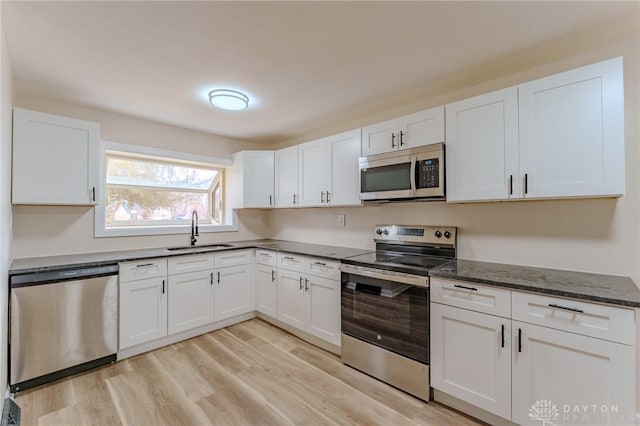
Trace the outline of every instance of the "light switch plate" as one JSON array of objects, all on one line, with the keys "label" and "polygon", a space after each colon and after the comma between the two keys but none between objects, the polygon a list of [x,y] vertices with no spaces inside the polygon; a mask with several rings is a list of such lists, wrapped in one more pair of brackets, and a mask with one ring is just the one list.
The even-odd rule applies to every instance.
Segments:
[{"label": "light switch plate", "polygon": [[346,225],[345,220],[346,222],[346,218],[344,214],[340,214],[339,216],[338,214],[338,226],[340,226],[344,227]]}]

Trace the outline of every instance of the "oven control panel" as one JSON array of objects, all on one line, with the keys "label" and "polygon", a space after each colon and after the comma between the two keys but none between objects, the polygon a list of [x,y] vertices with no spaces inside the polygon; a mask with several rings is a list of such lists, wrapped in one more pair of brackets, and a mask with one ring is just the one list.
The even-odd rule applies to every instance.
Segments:
[{"label": "oven control panel", "polygon": [[449,226],[425,226],[403,225],[377,225],[375,229],[374,241],[379,242],[400,242],[428,244],[447,245],[455,246],[457,228]]}]

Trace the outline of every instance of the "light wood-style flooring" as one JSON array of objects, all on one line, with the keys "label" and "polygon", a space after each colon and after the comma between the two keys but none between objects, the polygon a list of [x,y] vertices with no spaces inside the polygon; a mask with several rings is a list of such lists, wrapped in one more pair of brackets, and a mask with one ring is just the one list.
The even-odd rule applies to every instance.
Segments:
[{"label": "light wood-style flooring", "polygon": [[108,366],[19,393],[15,399],[22,409],[22,425],[133,425],[138,426],[187,425],[335,425],[478,425],[474,420],[436,403],[427,404],[383,383],[342,364],[339,358],[305,342],[259,319],[249,321],[118,362]]}]

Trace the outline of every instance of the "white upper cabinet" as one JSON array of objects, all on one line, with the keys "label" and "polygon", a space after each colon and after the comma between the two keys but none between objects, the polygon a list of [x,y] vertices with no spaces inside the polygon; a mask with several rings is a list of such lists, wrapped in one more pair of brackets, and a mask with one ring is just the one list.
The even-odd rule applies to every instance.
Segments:
[{"label": "white upper cabinet", "polygon": [[605,196],[623,196],[625,188],[623,71],[622,58],[616,58],[522,84],[519,88],[519,118],[520,128],[521,172],[527,183],[524,193],[525,198]]},{"label": "white upper cabinet", "polygon": [[361,205],[360,194],[359,161],[361,145],[361,129],[357,129],[334,135],[326,138],[328,174],[329,180],[325,200],[327,205]]},{"label": "white upper cabinet", "polygon": [[298,203],[298,145],[275,151],[275,207],[296,207]]},{"label": "white upper cabinet", "polygon": [[13,112],[13,159],[12,200],[13,204],[68,205],[95,205],[98,198],[96,192],[98,177],[98,158],[100,126],[96,123],[32,111],[15,108]]},{"label": "white upper cabinet", "polygon": [[411,114],[395,119],[370,125],[362,129],[362,141],[361,152],[363,156],[371,155],[443,142],[445,137],[444,108],[443,106]]},{"label": "white upper cabinet", "polygon": [[361,129],[356,129],[325,138],[299,145],[299,206],[358,205],[362,204],[359,198],[360,189],[359,184],[359,163],[361,140]]},{"label": "white upper cabinet", "polygon": [[[298,146],[299,170],[299,179],[298,183],[299,193],[299,206],[320,206],[325,204],[326,200],[326,193],[328,186],[328,178],[329,160],[327,155],[326,140],[325,138],[301,144]],[[356,165],[358,160],[356,158]]]},{"label": "white upper cabinet", "polygon": [[447,202],[492,200],[619,196],[624,195],[625,177],[624,144],[624,111],[622,58],[616,58],[522,84],[516,88],[505,89],[447,105],[447,160]]},{"label": "white upper cabinet", "polygon": [[518,164],[518,94],[516,86],[453,103],[446,106],[447,121],[446,126],[447,139],[446,146],[446,191],[447,201],[500,200],[520,196]]},{"label": "white upper cabinet", "polygon": [[234,207],[241,208],[264,208],[273,207],[275,199],[274,186],[274,151],[241,151],[233,155],[233,165],[230,178],[229,183],[233,188],[232,195]]}]

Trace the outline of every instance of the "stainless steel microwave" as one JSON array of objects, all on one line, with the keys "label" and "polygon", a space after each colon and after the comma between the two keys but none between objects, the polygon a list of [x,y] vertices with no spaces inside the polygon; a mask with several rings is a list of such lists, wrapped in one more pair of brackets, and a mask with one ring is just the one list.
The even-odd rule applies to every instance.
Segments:
[{"label": "stainless steel microwave", "polygon": [[421,147],[368,156],[359,158],[360,182],[360,199],[364,201],[375,201],[408,200],[415,199],[434,200],[445,199],[445,177],[444,173],[445,159],[445,145],[441,143]]}]

